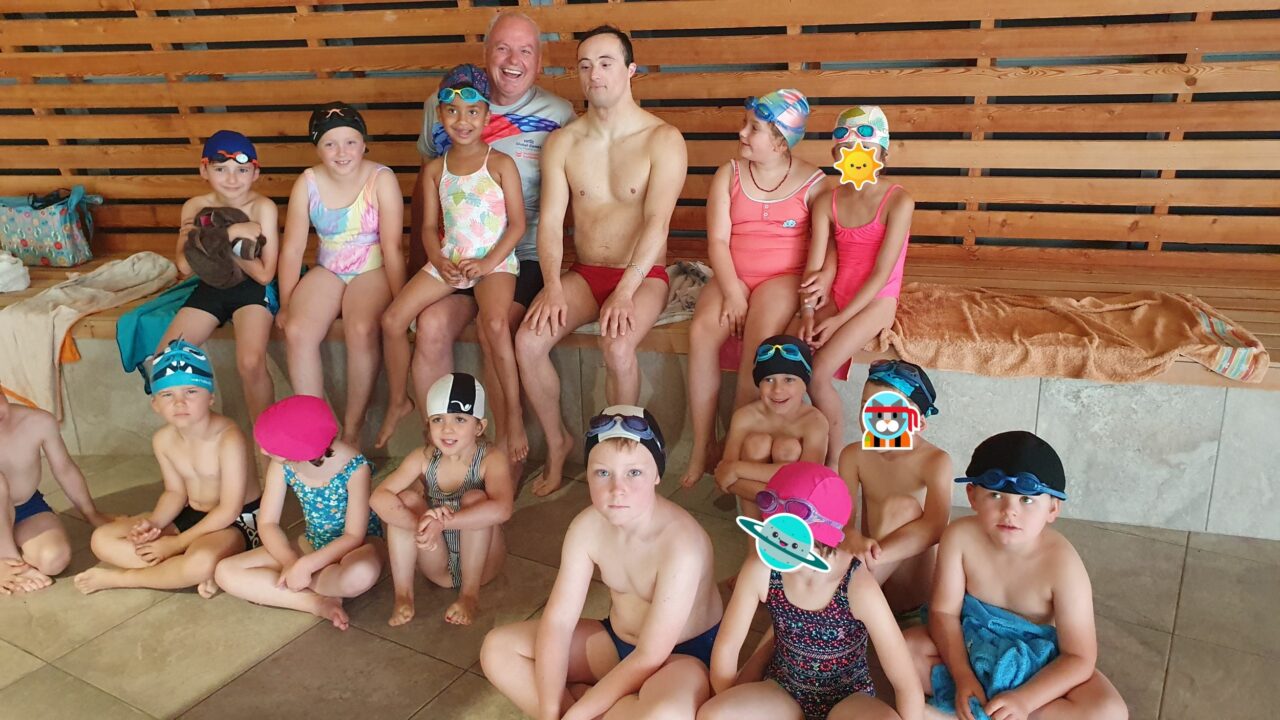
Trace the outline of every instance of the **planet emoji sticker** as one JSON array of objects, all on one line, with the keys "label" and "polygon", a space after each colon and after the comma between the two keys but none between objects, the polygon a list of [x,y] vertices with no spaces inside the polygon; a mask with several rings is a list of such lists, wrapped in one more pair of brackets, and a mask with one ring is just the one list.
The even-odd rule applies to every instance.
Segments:
[{"label": "planet emoji sticker", "polygon": [[762,522],[746,516],[739,516],[736,524],[755,539],[758,556],[767,567],[780,572],[792,572],[803,566],[823,572],[829,572],[830,566],[823,558],[813,553],[814,536],[811,527],[798,516],[788,513],[777,513]]}]

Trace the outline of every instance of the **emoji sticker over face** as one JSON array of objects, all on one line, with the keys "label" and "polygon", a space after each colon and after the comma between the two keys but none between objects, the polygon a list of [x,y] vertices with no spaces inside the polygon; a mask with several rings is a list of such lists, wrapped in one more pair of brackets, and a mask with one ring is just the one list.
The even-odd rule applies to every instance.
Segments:
[{"label": "emoji sticker over face", "polygon": [[878,179],[878,174],[885,166],[875,156],[873,149],[869,148],[859,141],[852,148],[844,147],[839,147],[841,159],[834,163],[833,167],[841,173],[840,184],[853,183],[856,190],[861,190],[864,185],[877,183]]},{"label": "emoji sticker over face", "polygon": [[760,559],[767,567],[780,572],[792,572],[804,566],[822,572],[828,572],[831,566],[820,556],[813,552],[814,536],[808,524],[796,515],[785,513],[778,513],[761,522],[745,516],[738,516],[737,521],[738,526],[754,538],[756,550]]},{"label": "emoji sticker over face", "polygon": [[864,431],[862,448],[882,451],[899,450],[910,450],[912,446],[912,433],[919,431],[921,422],[919,413],[902,394],[891,390],[886,390],[877,393],[868,399],[862,410],[862,423]]}]

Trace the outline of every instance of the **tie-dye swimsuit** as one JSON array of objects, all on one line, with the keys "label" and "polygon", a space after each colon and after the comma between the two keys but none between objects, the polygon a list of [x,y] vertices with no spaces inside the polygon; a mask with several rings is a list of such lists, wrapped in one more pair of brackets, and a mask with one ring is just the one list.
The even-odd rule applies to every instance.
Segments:
[{"label": "tie-dye swimsuit", "polygon": [[377,165],[352,203],[344,208],[330,209],[323,204],[312,167],[304,171],[308,192],[309,217],[320,239],[317,261],[319,265],[331,271],[346,284],[360,274],[381,268],[383,263],[379,231],[380,223],[379,210],[375,186],[378,173],[391,170],[385,166]]}]

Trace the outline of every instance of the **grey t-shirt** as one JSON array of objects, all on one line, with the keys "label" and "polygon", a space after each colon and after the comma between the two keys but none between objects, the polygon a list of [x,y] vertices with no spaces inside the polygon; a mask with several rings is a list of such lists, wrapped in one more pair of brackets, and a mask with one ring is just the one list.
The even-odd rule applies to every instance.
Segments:
[{"label": "grey t-shirt", "polygon": [[[569,102],[539,87],[535,86],[516,103],[504,106],[494,104],[490,109],[490,116],[482,136],[491,147],[512,157],[516,162],[520,173],[526,218],[526,230],[514,252],[519,260],[537,260],[536,240],[540,211],[540,161],[542,148],[549,134],[572,121],[576,116]],[[417,144],[419,152],[426,158],[435,158],[445,153],[451,142],[437,118],[438,104],[433,94],[424,104],[423,128]]]}]

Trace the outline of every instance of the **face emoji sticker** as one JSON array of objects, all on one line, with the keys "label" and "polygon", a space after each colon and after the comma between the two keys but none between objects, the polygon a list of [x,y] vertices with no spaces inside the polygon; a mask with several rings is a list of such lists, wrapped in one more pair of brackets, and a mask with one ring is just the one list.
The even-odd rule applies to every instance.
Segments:
[{"label": "face emoji sticker", "polygon": [[840,180],[841,184],[851,183],[855,185],[855,190],[861,190],[865,184],[875,184],[878,180],[878,173],[886,166],[875,158],[874,151],[859,141],[851,148],[841,146],[839,149],[841,158],[832,166],[841,173]]},{"label": "face emoji sticker", "polygon": [[762,562],[771,569],[783,572],[791,572],[803,566],[823,572],[831,570],[829,564],[820,556],[813,552],[814,539],[812,530],[806,522],[797,516],[789,513],[780,513],[770,516],[764,523],[745,516],[738,516],[737,521],[739,527],[754,538],[757,553]]},{"label": "face emoji sticker", "polygon": [[862,422],[864,430],[863,449],[886,450],[909,450],[912,446],[912,434],[920,429],[920,417],[918,411],[910,405],[904,396],[894,391],[886,390],[877,393],[868,399],[862,410]]}]

